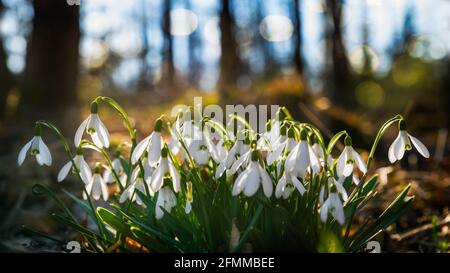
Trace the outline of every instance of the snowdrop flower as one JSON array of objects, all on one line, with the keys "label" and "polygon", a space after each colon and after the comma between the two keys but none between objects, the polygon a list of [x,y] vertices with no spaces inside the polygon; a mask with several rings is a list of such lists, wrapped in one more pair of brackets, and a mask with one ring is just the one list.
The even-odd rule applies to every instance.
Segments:
[{"label": "snowdrop flower", "polygon": [[345,217],[343,205],[338,193],[336,192],[336,188],[332,187],[331,191],[328,198],[322,205],[320,211],[320,217],[322,221],[322,222],[326,223],[328,216],[328,214],[331,214],[337,221],[341,226],[345,224]]},{"label": "snowdrop flower", "polygon": [[[247,157],[249,153],[250,149],[249,140],[245,139],[245,144],[243,140],[237,139],[232,147],[224,159],[220,163],[216,170],[216,178],[218,178],[222,176],[226,169],[230,170],[236,161],[245,161],[243,160],[249,157]],[[240,164],[238,163],[239,166],[235,166],[233,169],[237,170],[242,164],[244,162],[240,162]],[[226,175],[231,175],[235,173],[235,171],[233,173],[229,173]]]},{"label": "snowdrop flower", "polygon": [[96,102],[91,103],[91,113],[80,125],[75,133],[74,142],[77,147],[80,145],[84,131],[85,131],[91,136],[92,140],[97,147],[104,148],[102,147],[108,148],[110,143],[109,142],[110,135],[106,127],[100,119],[98,115],[98,106]]},{"label": "snowdrop flower", "polygon": [[[88,164],[84,159],[81,147],[78,147],[77,150],[75,157],[74,156],[73,161],[75,164],[76,168],[79,172],[82,181],[86,184],[87,184],[91,181],[92,177],[92,173],[90,168]],[[58,183],[64,180],[67,176],[70,170],[72,170],[74,166],[73,165],[72,161],[69,161],[63,166],[58,174],[57,179]]]},{"label": "snowdrop flower", "polygon": [[411,150],[413,145],[422,156],[429,159],[430,154],[428,150],[424,144],[419,140],[413,136],[407,133],[406,128],[406,124],[404,120],[401,120],[399,124],[399,133],[397,137],[394,141],[389,147],[388,156],[391,163],[392,163],[403,158],[405,151]]},{"label": "snowdrop flower", "polygon": [[352,142],[351,137],[347,135],[344,140],[345,144],[345,147],[338,159],[336,166],[336,172],[339,177],[345,176],[346,177],[350,175],[353,171],[354,164],[356,165],[361,172],[365,174],[367,172],[367,168],[365,163],[357,152],[352,148]]},{"label": "snowdrop flower", "polygon": [[[127,176],[124,172],[123,168],[118,158],[115,158],[112,162],[112,168],[109,167],[105,168],[105,170],[103,174],[103,178],[106,184],[107,183],[112,183],[116,181],[114,174],[115,173],[119,178],[120,183],[121,183],[124,187],[126,182]],[[115,155],[119,157],[120,154]]]},{"label": "snowdrop flower", "polygon": [[[321,164],[321,166],[324,166],[325,162],[324,152],[321,145],[319,144],[316,136],[315,135],[312,137],[312,141],[313,145],[311,147],[314,152],[316,156],[319,160]],[[328,155],[326,161],[327,165],[330,166],[332,165],[333,161],[333,159],[331,155]]]},{"label": "snowdrop flower", "polygon": [[133,165],[141,158],[145,151],[149,152],[148,153],[148,161],[151,166],[156,166],[161,156],[161,151],[163,147],[163,140],[161,134],[162,126],[163,124],[161,119],[157,119],[154,130],[150,135],[142,140],[135,148],[131,156],[131,161]]},{"label": "snowdrop flower", "polygon": [[262,133],[257,143],[257,148],[262,151],[270,151],[279,137],[280,136],[280,132],[279,121],[269,120],[266,124],[266,132]]},{"label": "snowdrop flower", "polygon": [[43,141],[41,137],[41,127],[37,124],[34,131],[34,137],[30,141],[26,143],[20,151],[18,156],[18,160],[17,162],[19,166],[22,165],[26,157],[27,153],[31,147],[31,155],[35,156],[37,163],[42,166],[45,165],[50,166],[52,162],[52,158],[49,150],[47,146]]},{"label": "snowdrop flower", "polygon": [[100,170],[101,168],[99,163],[97,163],[95,169],[94,174],[86,188],[87,193],[91,195],[94,198],[92,199],[99,200],[102,196],[104,201],[108,201],[109,195],[108,188],[101,175],[100,174]]},{"label": "snowdrop flower", "polygon": [[307,134],[306,130],[302,129],[300,135],[300,141],[291,152],[286,159],[285,167],[286,171],[297,177],[305,178],[307,173],[312,171],[316,173],[320,172],[320,163],[314,152],[310,146],[307,142]]},{"label": "snowdrop flower", "polygon": [[159,190],[157,199],[156,204],[155,212],[156,216],[156,219],[161,219],[164,215],[164,211],[160,208],[165,208],[163,209],[170,213],[171,209],[175,207],[177,203],[176,197],[174,193],[170,187],[169,186],[165,186]]},{"label": "snowdrop flower", "polygon": [[[336,188],[337,192],[342,198],[344,202],[348,200],[348,196],[347,192],[344,187],[343,184],[346,178],[347,177],[341,177],[337,180],[331,177],[329,177],[327,183],[328,181],[328,189],[330,189],[334,186]],[[325,188],[323,185],[319,194],[319,202],[320,204],[324,204],[325,198],[324,200],[325,194]]]},{"label": "snowdrop flower", "polygon": [[[139,205],[143,205],[143,202],[139,196],[135,191],[139,191],[144,194],[146,194],[146,189],[144,177],[142,173],[139,169],[139,167],[137,167],[133,172],[132,178],[132,182],[130,184],[122,193],[120,197],[119,202],[122,203],[129,199],[135,202]],[[147,188],[148,188],[151,196],[155,195],[147,183]]]},{"label": "snowdrop flower", "polygon": [[189,214],[192,209],[193,196],[192,189],[192,182],[187,182],[186,187],[187,187],[186,198],[185,213],[188,214]]},{"label": "snowdrop flower", "polygon": [[259,150],[255,150],[251,152],[251,161],[244,171],[238,176],[234,185],[232,189],[232,195],[235,196],[239,194],[243,191],[244,195],[248,196],[252,196],[256,193],[259,188],[260,184],[262,184],[263,191],[267,198],[272,195],[273,189],[272,181],[269,175],[265,170],[258,162],[259,156]]},{"label": "snowdrop flower", "polygon": [[161,157],[157,166],[150,180],[150,184],[152,191],[157,192],[163,186],[164,178],[168,176],[171,178],[174,191],[177,192],[180,190],[180,176],[171,159],[168,159],[168,148],[164,147],[161,152]]},{"label": "snowdrop flower", "polygon": [[305,187],[303,185],[298,179],[296,176],[289,173],[284,173],[282,177],[280,179],[277,185],[275,190],[275,194],[276,198],[278,198],[282,197],[286,200],[294,190],[294,186],[297,189],[302,196],[306,191]]},{"label": "snowdrop flower", "polygon": [[286,136],[282,131],[281,135],[277,141],[275,142],[274,149],[268,152],[267,159],[267,163],[268,165],[272,165],[275,161],[279,159],[283,152],[284,151],[286,155],[290,153],[291,150],[293,150],[297,143],[296,144],[295,137],[295,133],[293,128],[291,128],[288,133],[288,137],[286,140]]},{"label": "snowdrop flower", "polygon": [[251,156],[252,152],[250,148],[252,141],[251,142],[248,138],[244,141],[244,145],[240,147],[242,148],[240,152],[238,155],[242,153],[241,152],[246,152],[241,155],[234,162],[231,166],[227,172],[227,176],[231,176],[235,174],[241,167],[246,168],[250,162],[251,160]]}]

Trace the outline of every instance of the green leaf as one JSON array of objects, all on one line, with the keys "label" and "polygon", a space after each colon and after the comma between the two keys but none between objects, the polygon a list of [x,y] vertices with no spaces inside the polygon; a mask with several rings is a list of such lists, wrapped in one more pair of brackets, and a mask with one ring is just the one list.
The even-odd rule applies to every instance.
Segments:
[{"label": "green leaf", "polygon": [[384,229],[396,221],[405,211],[411,204],[415,197],[406,197],[411,185],[407,185],[403,190],[384,212],[378,217],[376,221],[366,228],[362,227],[354,236],[353,242],[350,246],[350,251],[353,252],[359,249],[369,240]]},{"label": "green leaf", "polygon": [[264,205],[260,204],[257,209],[251,220],[249,224],[245,230],[242,234],[239,239],[239,241],[235,248],[231,251],[234,252],[236,252],[240,250],[243,244],[246,240],[250,233],[253,229],[255,227],[256,223],[260,216],[263,210],[263,206]]},{"label": "green leaf", "polygon": [[94,212],[86,201],[82,200],[79,198],[75,196],[75,195],[64,189],[61,190],[78,205],[89,215],[91,219],[95,220],[95,217]]}]

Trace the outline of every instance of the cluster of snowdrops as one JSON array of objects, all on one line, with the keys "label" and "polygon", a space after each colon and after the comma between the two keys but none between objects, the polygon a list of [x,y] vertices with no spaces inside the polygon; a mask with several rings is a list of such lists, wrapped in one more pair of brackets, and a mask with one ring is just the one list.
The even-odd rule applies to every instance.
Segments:
[{"label": "cluster of snowdrops", "polygon": [[[259,133],[252,129],[245,119],[236,115],[232,116],[227,124],[197,113],[195,107],[187,107],[171,120],[164,115],[154,121],[153,132],[141,139],[137,139],[135,130],[131,124],[125,111],[113,99],[98,96],[91,104],[91,113],[80,125],[75,134],[73,143],[75,148],[73,152],[62,133],[50,122],[42,120],[35,123],[34,136],[19,152],[18,164],[22,165],[27,155],[35,156],[37,164],[51,166],[52,156],[42,137],[42,129],[46,127],[57,133],[63,142],[70,161],[62,165],[57,177],[58,182],[64,181],[71,172],[84,184],[83,198],[92,205],[91,199],[116,200],[117,204],[132,203],[145,207],[150,203],[142,199],[153,199],[155,220],[161,220],[175,208],[182,208],[186,215],[192,214],[192,206],[197,200],[195,183],[207,183],[200,178],[206,176],[217,184],[225,184],[233,198],[248,200],[252,198],[283,199],[308,200],[312,205],[304,206],[325,225],[336,224],[342,227],[348,225],[345,236],[347,237],[354,215],[364,199],[373,188],[367,176],[377,145],[387,128],[394,123],[400,132],[388,149],[388,158],[392,163],[403,158],[403,154],[414,147],[425,158],[429,158],[429,152],[421,142],[406,131],[406,121],[399,115],[389,120],[381,127],[366,163],[354,147],[350,135],[345,131],[338,132],[326,143],[321,131],[313,125],[295,121],[283,106],[274,118],[267,122],[265,131]],[[123,119],[131,138],[128,149],[115,149],[111,154],[109,133],[98,112],[99,103],[105,103],[113,107]],[[105,162],[88,162],[84,157],[86,149],[97,151],[103,156]],[[197,181],[185,173],[193,170],[199,173]],[[111,194],[108,186],[114,182],[117,190]],[[341,142],[340,151],[335,147]]]}]

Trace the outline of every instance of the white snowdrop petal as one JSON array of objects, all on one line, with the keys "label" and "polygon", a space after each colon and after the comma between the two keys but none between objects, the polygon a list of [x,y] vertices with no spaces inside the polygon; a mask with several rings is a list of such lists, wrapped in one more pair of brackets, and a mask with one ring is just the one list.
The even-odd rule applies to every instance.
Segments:
[{"label": "white snowdrop petal", "polygon": [[57,181],[60,182],[64,180],[67,176],[72,167],[72,163],[73,162],[69,161],[62,167],[57,176]]},{"label": "white snowdrop petal", "polygon": [[19,166],[22,165],[26,157],[26,155],[31,146],[34,139],[33,137],[31,140],[24,145],[20,151],[18,156],[18,160],[17,162]]},{"label": "white snowdrop petal", "polygon": [[330,202],[328,198],[323,204],[320,210],[320,217],[322,222],[325,223],[326,223],[327,219],[329,206],[329,202]]},{"label": "white snowdrop petal", "polygon": [[93,143],[100,148],[103,148],[104,147],[104,143],[100,138],[99,133],[98,135],[97,131],[93,133],[92,132],[91,136]]},{"label": "white snowdrop petal", "polygon": [[272,195],[273,191],[273,187],[272,180],[269,175],[264,168],[263,168],[258,164],[257,164],[258,166],[262,184],[265,196],[269,198]]},{"label": "white snowdrop petal", "polygon": [[109,131],[108,130],[102,121],[99,118],[98,122],[99,134],[100,135],[104,145],[104,147],[108,148],[110,143],[109,141],[110,137]]},{"label": "white snowdrop petal", "polygon": [[147,148],[149,144],[150,139],[152,135],[150,135],[142,140],[142,141],[138,143],[133,151],[131,158],[132,165],[133,164],[135,164],[142,156],[144,152]]},{"label": "white snowdrop petal", "polygon": [[247,180],[244,187],[244,194],[247,196],[253,196],[257,191],[259,187],[261,177],[260,177],[256,162],[251,162],[249,166],[247,167],[250,169]]},{"label": "white snowdrop petal", "polygon": [[276,198],[280,198],[282,196],[284,189],[286,185],[286,177],[287,176],[283,175],[278,182],[275,191],[275,196]]},{"label": "white snowdrop petal", "polygon": [[242,155],[236,160],[228,171],[227,174],[229,176],[234,175],[237,171],[249,158],[250,152],[246,152],[248,153]]},{"label": "white snowdrop petal", "polygon": [[89,118],[87,118],[81,123],[76,131],[74,139],[74,143],[77,148],[80,145],[84,131],[85,131],[88,121],[89,123],[90,116],[87,117]]},{"label": "white snowdrop petal", "polygon": [[246,182],[247,182],[249,170],[245,170],[245,171],[239,174],[233,186],[232,191],[232,195],[235,196],[241,193],[244,187]]},{"label": "white snowdrop petal", "polygon": [[78,167],[80,171],[80,176],[84,183],[88,184],[92,177],[92,173],[90,168],[87,162],[82,158],[79,161],[79,165]]},{"label": "white snowdrop petal", "polygon": [[41,137],[37,137],[39,138],[39,154],[42,158],[42,163],[45,165],[50,166],[52,163],[52,159],[51,154],[48,147],[47,146],[43,141]]},{"label": "white snowdrop petal", "polygon": [[361,172],[365,174],[367,172],[367,168],[365,163],[362,159],[360,155],[354,150],[353,149],[352,154],[353,156],[356,161],[356,163]]},{"label": "white snowdrop petal", "polygon": [[400,132],[392,143],[389,148],[388,153],[388,157],[390,162],[393,163],[397,160],[396,155],[394,151],[394,148],[396,144],[399,140],[401,136]]},{"label": "white snowdrop petal", "polygon": [[169,172],[172,178],[173,188],[175,192],[178,192],[180,189],[180,176],[177,170],[171,161],[168,162]]},{"label": "white snowdrop petal", "polygon": [[308,149],[310,162],[311,168],[312,169],[314,173],[319,173],[320,171],[321,166],[320,162],[312,148],[308,145]]},{"label": "white snowdrop petal", "polygon": [[186,201],[185,209],[185,213],[188,214],[190,213],[192,208],[191,203],[192,202]]},{"label": "white snowdrop petal", "polygon": [[149,147],[148,154],[148,161],[151,166],[155,166],[161,156],[162,142],[162,138],[160,133],[158,132],[154,132],[151,139],[151,142],[148,147]]},{"label": "white snowdrop petal", "polygon": [[412,143],[417,150],[423,157],[428,158],[430,157],[430,154],[428,150],[424,144],[419,140],[413,136],[409,134],[408,135]]},{"label": "white snowdrop petal", "polygon": [[405,150],[405,144],[403,139],[400,134],[400,138],[395,142],[393,150],[394,152],[394,154],[397,159],[397,160],[401,160],[403,157]]},{"label": "white snowdrop petal", "polygon": [[347,147],[346,146],[338,158],[336,166],[336,172],[339,177],[344,176],[344,169],[346,165],[346,161],[345,154],[346,154],[345,149],[347,149]]},{"label": "white snowdrop petal", "polygon": [[217,168],[216,171],[215,175],[216,179],[220,178],[222,176],[226,169],[226,162],[224,161],[222,161]]},{"label": "white snowdrop petal", "polygon": [[93,199],[98,200],[99,200],[102,194],[102,188],[99,174],[94,174],[92,185],[91,196],[92,194]]},{"label": "white snowdrop petal", "polygon": [[292,183],[302,196],[303,196],[303,195],[306,191],[305,187],[303,185],[297,178],[298,177],[292,176],[291,175],[291,179]]}]

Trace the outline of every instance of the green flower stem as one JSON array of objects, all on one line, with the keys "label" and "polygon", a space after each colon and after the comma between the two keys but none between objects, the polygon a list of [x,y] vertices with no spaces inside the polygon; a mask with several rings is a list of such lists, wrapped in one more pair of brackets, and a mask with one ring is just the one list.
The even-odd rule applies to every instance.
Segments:
[{"label": "green flower stem", "polygon": [[[105,232],[104,230],[98,215],[97,214],[89,195],[86,189],[85,184],[81,178],[80,173],[80,172],[73,159],[73,155],[70,149],[70,147],[66,139],[58,128],[52,123],[48,121],[44,120],[40,120],[35,123],[37,124],[45,126],[48,128],[58,136],[64,147],[64,149],[69,158],[76,173],[79,179],[82,183],[83,185],[83,189],[87,197],[88,202],[90,207],[93,212],[95,217],[95,221],[98,227],[100,233],[105,240],[106,238]],[[78,222],[74,219],[73,220],[75,223]]]},{"label": "green flower stem", "polygon": [[[375,139],[370,152],[369,155],[367,163],[367,170],[369,170],[369,168],[373,160],[376,149],[381,139],[388,127],[395,123],[400,121],[404,118],[400,115],[398,115],[394,117],[385,122],[380,129]],[[344,237],[347,244],[348,240],[349,234],[354,217],[356,213],[357,208],[357,204],[356,203],[352,210],[351,215],[349,219]],[[360,181],[359,185],[358,186],[356,198],[357,199],[359,198],[363,189],[364,183],[366,179],[367,174],[364,174]],[[350,197],[349,200],[351,200]]]}]

